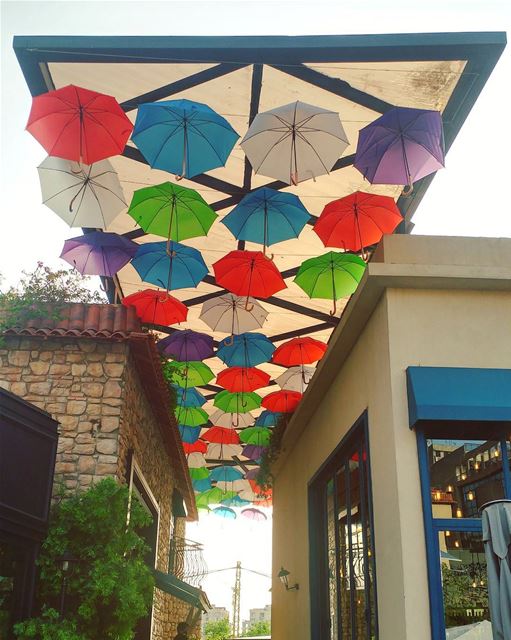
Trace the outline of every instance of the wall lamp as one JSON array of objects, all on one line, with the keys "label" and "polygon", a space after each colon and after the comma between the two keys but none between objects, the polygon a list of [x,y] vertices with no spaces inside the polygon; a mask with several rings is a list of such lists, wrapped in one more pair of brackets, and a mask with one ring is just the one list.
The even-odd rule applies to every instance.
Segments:
[{"label": "wall lamp", "polygon": [[299,588],[299,584],[297,583],[291,586],[289,584],[288,577],[291,573],[282,567],[278,574],[278,577],[282,583],[285,587],[287,591],[292,590],[298,590]]}]

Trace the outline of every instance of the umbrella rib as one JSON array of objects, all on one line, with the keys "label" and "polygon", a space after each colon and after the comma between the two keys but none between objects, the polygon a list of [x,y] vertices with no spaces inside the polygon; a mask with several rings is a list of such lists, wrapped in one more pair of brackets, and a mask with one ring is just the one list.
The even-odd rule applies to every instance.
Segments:
[{"label": "umbrella rib", "polygon": [[255,172],[259,171],[264,162],[265,162],[270,154],[274,151],[276,147],[280,144],[287,138],[291,136],[291,132],[289,131],[288,131],[268,149],[267,153],[263,156],[263,158],[255,170]]},{"label": "umbrella rib", "polygon": [[222,164],[223,165],[225,164],[224,160],[220,157],[217,151],[212,144],[208,138],[192,123],[190,123],[191,127],[195,130],[196,134],[203,138],[210,147],[217,157],[217,158]]},{"label": "umbrella rib", "polygon": [[88,181],[92,185],[100,189],[107,191],[117,198],[117,199],[125,205],[127,205],[127,204],[124,199],[120,196],[112,189],[108,187],[107,187],[94,179],[92,179]]}]

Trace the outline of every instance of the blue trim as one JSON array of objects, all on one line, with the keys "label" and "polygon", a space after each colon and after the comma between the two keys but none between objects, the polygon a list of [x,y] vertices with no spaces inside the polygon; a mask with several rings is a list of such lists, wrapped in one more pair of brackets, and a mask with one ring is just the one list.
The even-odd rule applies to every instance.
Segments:
[{"label": "blue trim", "polygon": [[511,499],[511,473],[509,459],[507,452],[507,442],[506,437],[502,437],[500,440],[501,455],[502,461],[503,478],[505,498],[507,499]]}]

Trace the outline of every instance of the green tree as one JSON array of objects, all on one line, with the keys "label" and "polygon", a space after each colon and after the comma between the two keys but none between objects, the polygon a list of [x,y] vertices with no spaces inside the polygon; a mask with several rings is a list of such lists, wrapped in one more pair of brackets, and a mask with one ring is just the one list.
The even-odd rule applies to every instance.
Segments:
[{"label": "green tree", "polygon": [[[16,635],[21,639],[36,638],[40,640],[131,640],[136,623],[148,612],[152,598],[154,582],[151,572],[143,560],[148,548],[138,532],[150,523],[151,518],[136,500],[131,501],[129,523],[127,519],[129,503],[128,487],[119,485],[112,477],[101,481],[85,492],[60,500],[53,508],[49,532],[39,557],[40,577],[37,596],[42,612],[40,617],[31,619],[15,626]],[[70,562],[66,577],[67,585],[64,616],[60,619],[58,613],[63,576],[62,557],[66,551],[77,560]]]},{"label": "green tree", "polygon": [[267,621],[258,621],[250,626],[246,632],[244,633],[244,637],[265,636],[270,635],[271,631],[271,624]]},{"label": "green tree", "polygon": [[231,628],[229,623],[229,619],[227,617],[221,620],[207,622],[205,626],[205,636],[206,640],[225,640],[231,637]]}]

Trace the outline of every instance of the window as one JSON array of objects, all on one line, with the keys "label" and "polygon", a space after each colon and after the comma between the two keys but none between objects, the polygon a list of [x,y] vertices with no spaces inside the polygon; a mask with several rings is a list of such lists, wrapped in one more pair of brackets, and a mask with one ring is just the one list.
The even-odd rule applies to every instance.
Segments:
[{"label": "window", "polygon": [[[466,438],[460,437],[459,428],[452,423],[432,423],[425,429],[417,432],[427,550],[432,636],[433,640],[448,640],[459,636],[463,628],[468,631],[472,625],[480,625],[491,638],[485,556],[482,540],[480,510],[483,505],[492,500],[511,497],[510,450],[509,436],[501,429],[481,423],[469,426]],[[492,428],[489,440],[480,439],[480,434],[488,432]],[[479,438],[471,438],[472,433],[477,433]]]},{"label": "window", "polygon": [[370,488],[369,459],[367,444],[367,425],[365,414],[350,431],[330,458],[311,482],[309,493],[311,587],[312,635],[313,640],[367,640],[377,637],[374,554],[372,528],[372,514]]}]

